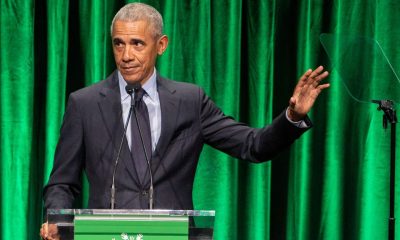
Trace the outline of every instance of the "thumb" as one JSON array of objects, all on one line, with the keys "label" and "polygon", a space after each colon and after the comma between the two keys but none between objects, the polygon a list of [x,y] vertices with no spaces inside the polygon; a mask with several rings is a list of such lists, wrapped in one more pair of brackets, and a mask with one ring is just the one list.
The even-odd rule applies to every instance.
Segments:
[{"label": "thumb", "polygon": [[293,97],[291,97],[289,101],[289,108],[294,109],[296,104],[296,99]]}]

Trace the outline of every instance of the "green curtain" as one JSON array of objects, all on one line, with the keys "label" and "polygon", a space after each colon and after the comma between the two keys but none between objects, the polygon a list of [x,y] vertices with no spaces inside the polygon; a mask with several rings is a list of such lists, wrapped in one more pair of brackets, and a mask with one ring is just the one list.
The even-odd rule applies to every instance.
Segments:
[{"label": "green curtain", "polygon": [[[299,0],[217,0],[157,1],[145,1],[159,10],[164,17],[165,33],[169,36],[170,44],[165,54],[158,60],[157,69],[164,77],[200,85],[225,113],[254,127],[262,127],[284,110],[299,76],[308,69],[323,64],[329,67],[331,88],[322,94],[310,114],[315,126],[291,147],[268,163],[254,164],[232,158],[209,147],[205,147],[198,166],[193,195],[196,209],[216,209],[215,239],[386,239],[388,232],[390,131],[382,129],[382,114],[373,104],[356,102],[348,93],[339,70],[331,65],[319,41],[320,34],[326,32],[338,34],[339,41],[344,35],[362,35],[378,40],[396,72],[400,70],[400,14],[400,3],[396,0]],[[105,78],[115,67],[112,54],[109,28],[112,18],[125,1],[1,0],[0,51],[0,169],[1,239],[39,239],[39,229],[43,219],[42,189],[49,176],[67,97],[71,92]],[[391,96],[400,96],[399,81],[389,81],[390,76],[375,76],[371,79],[358,79],[362,88],[369,89],[373,98],[374,88],[382,84],[391,84],[389,88]],[[369,65],[347,62],[349,68],[362,72],[375,67],[373,60]],[[87,194],[86,190],[77,206],[86,207]],[[396,226],[397,237],[400,238],[400,227]],[[396,199],[396,214],[400,202]]]}]

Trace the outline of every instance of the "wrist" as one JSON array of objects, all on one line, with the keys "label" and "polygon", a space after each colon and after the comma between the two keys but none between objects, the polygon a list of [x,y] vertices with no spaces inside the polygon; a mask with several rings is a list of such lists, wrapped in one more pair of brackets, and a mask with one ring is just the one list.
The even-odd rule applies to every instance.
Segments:
[{"label": "wrist", "polygon": [[295,111],[290,107],[288,107],[287,110],[287,116],[290,120],[294,122],[298,122],[304,119],[305,115],[301,114],[300,114]]}]

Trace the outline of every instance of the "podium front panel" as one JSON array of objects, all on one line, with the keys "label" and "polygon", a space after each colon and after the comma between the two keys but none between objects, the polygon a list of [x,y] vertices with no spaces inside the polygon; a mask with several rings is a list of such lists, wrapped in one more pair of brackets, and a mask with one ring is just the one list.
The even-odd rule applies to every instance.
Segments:
[{"label": "podium front panel", "polygon": [[77,240],[120,240],[153,240],[176,239],[204,240],[213,239],[213,231],[215,211],[185,210],[115,210],[93,209],[48,209],[47,215],[49,226],[49,232],[53,238],[63,240],[68,240],[72,239]]}]

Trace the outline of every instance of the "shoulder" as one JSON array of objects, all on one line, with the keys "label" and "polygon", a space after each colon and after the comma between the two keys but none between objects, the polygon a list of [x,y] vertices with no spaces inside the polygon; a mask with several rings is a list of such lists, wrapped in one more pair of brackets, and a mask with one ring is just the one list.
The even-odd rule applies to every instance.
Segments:
[{"label": "shoulder", "polygon": [[194,98],[196,96],[203,95],[205,94],[203,89],[199,86],[192,83],[182,82],[177,81],[169,79],[159,76],[157,76],[157,80],[158,88],[159,91],[165,91],[169,92],[173,94],[176,94],[182,97]]},{"label": "shoulder", "polygon": [[114,72],[105,79],[86,87],[80,89],[75,91],[70,94],[70,98],[72,98],[77,99],[82,101],[86,100],[90,100],[92,101],[101,95],[111,91],[114,92],[119,93],[118,90],[119,92],[118,82]]}]

